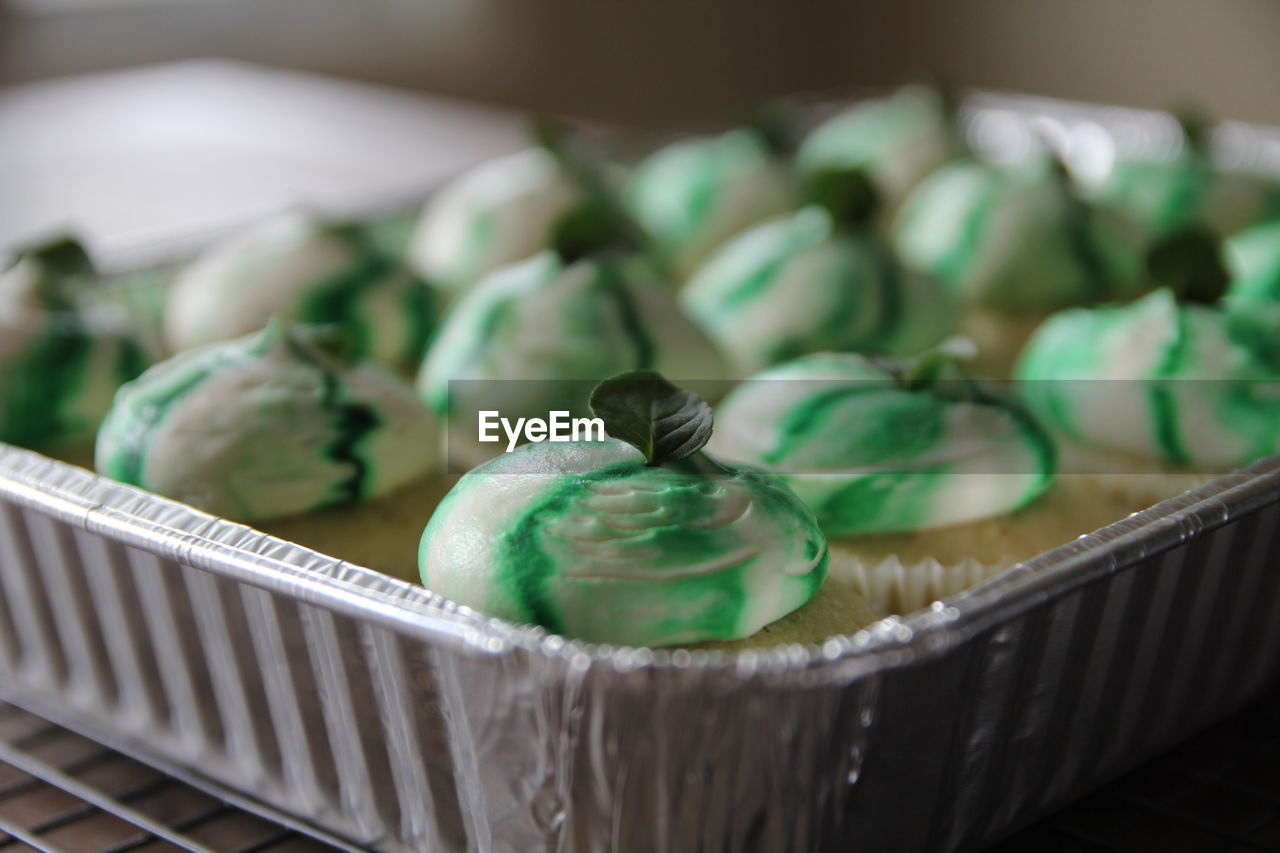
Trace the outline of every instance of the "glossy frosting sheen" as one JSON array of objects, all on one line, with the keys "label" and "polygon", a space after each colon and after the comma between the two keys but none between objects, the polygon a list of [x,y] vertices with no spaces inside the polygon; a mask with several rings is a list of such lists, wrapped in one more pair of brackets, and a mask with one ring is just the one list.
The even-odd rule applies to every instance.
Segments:
[{"label": "glossy frosting sheen", "polygon": [[682,141],[658,150],[636,168],[627,197],[636,217],[681,274],[689,274],[718,245],[749,226],[790,209],[798,201],[796,190],[785,161],[771,153],[758,133],[741,128],[717,137]]},{"label": "glossy frosting sheen", "polygon": [[1056,462],[1053,442],[1035,420],[1007,398],[982,386],[968,399],[956,399],[927,388],[908,390],[880,365],[856,355],[826,353],[809,356],[772,368],[740,384],[716,407],[717,428],[708,446],[723,458],[757,464],[780,475],[813,510],[826,534],[833,536],[910,531],[987,518],[1014,511],[1040,495],[1052,483]]},{"label": "glossy frosting sheen", "polygon": [[1086,444],[1175,465],[1218,467],[1237,466],[1280,449],[1280,306],[1255,305],[1237,314],[1227,307],[1180,303],[1163,288],[1132,304],[1066,311],[1046,320],[1027,345],[1015,370],[1023,397],[1050,425]]},{"label": "glossy frosting sheen", "polygon": [[187,503],[213,513],[238,520],[268,519],[352,502],[387,493],[429,471],[435,458],[438,438],[433,418],[402,379],[376,365],[339,363],[301,337],[299,332],[274,324],[258,335],[188,351],[157,365],[120,390],[98,436],[95,462],[100,473]]},{"label": "glossy frosting sheen", "polygon": [[[472,380],[453,388],[456,411],[471,413],[470,397],[495,392],[508,398],[493,406],[507,416],[545,416],[552,409],[582,411],[593,382],[633,369],[654,369],[675,380],[716,380],[726,375],[722,360],[711,343],[680,311],[671,288],[640,260],[610,254],[566,264],[550,250],[524,262],[497,271],[465,292],[453,307],[430,350],[419,377],[419,389],[430,406],[442,415],[450,409],[450,380]],[[475,433],[475,422],[457,423],[450,434],[451,444]],[[477,380],[507,380],[489,386]]]},{"label": "glossy frosting sheen", "polygon": [[954,127],[937,92],[925,86],[906,86],[891,96],[852,107],[828,119],[808,136],[797,153],[797,165],[803,172],[812,173],[826,169],[867,168],[890,209],[899,204],[919,181],[939,167],[964,153],[965,147]]},{"label": "glossy frosting sheen", "polygon": [[581,198],[578,190],[546,151],[531,149],[484,164],[453,181],[435,194],[425,207],[409,248],[409,263],[433,285],[456,291],[500,266],[527,258],[547,248],[553,224]]},{"label": "glossy frosting sheen", "polygon": [[1136,224],[1106,208],[1089,205],[1074,197],[1064,178],[1043,167],[1005,169],[965,159],[944,167],[924,181],[906,202],[895,224],[895,242],[904,263],[933,276],[965,297],[1000,311],[1033,313],[1049,311],[1059,307],[1132,295],[1142,283],[1142,237]]},{"label": "glossy frosting sheen", "polygon": [[307,324],[341,326],[349,334],[356,353],[400,369],[411,369],[421,358],[434,318],[431,292],[420,279],[367,243],[357,231],[327,226],[304,217],[292,215],[273,220],[210,248],[180,273],[171,290],[165,314],[165,335],[174,352],[259,331],[272,316]]},{"label": "glossy frosting sheen", "polygon": [[825,579],[827,545],[811,514],[776,477],[746,467],[726,468],[701,455],[665,466],[647,467],[638,451],[617,441],[528,445],[468,472],[441,503],[424,531],[420,553],[423,583],[433,591],[488,614],[514,621],[537,623],[557,633],[590,641],[650,647],[748,636],[807,602]]},{"label": "glossy frosting sheen", "polygon": [[838,228],[828,213],[817,207],[809,207],[754,227],[726,244],[689,282],[680,295],[687,312],[715,340],[740,370],[751,371],[803,354],[827,350],[910,355],[932,346],[954,329],[956,310],[949,293],[919,274],[902,268],[892,250],[871,227]]},{"label": "glossy frosting sheen", "polygon": [[148,360],[141,346],[121,330],[111,329],[75,312],[70,304],[50,297],[55,273],[36,260],[27,257],[0,274],[0,441],[43,450],[91,439],[118,386],[142,372]]}]

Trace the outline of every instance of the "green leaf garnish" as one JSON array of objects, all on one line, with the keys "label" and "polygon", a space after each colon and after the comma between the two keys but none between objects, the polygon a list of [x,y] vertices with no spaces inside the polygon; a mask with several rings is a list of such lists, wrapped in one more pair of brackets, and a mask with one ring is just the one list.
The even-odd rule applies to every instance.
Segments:
[{"label": "green leaf garnish", "polygon": [[1210,229],[1201,225],[1192,225],[1179,230],[1160,240],[1149,251],[1146,259],[1148,273],[1157,283],[1171,289],[1179,301],[1197,303],[1217,303],[1225,294],[1231,279],[1222,257],[1220,240]]},{"label": "green leaf garnish", "polygon": [[1203,110],[1193,105],[1183,105],[1174,111],[1174,116],[1178,123],[1187,149],[1191,155],[1207,159],[1209,143],[1213,128],[1213,122]]},{"label": "green leaf garnish", "polygon": [[303,361],[330,369],[342,366],[352,366],[357,360],[355,341],[349,329],[336,324],[297,324],[282,318],[278,315],[271,315],[260,337],[259,352],[265,352],[274,347],[283,347],[293,356]]},{"label": "green leaf garnish", "polygon": [[933,350],[923,354],[907,364],[901,379],[902,384],[908,389],[912,390],[929,387],[948,375],[953,379],[957,372],[956,358],[949,353],[937,350]]},{"label": "green leaf garnish", "polygon": [[789,157],[794,151],[797,141],[797,135],[794,128],[778,104],[763,103],[756,105],[745,112],[739,126],[754,133],[762,142],[769,153],[775,157]]},{"label": "green leaf garnish", "polygon": [[871,362],[889,375],[898,386],[907,391],[928,393],[940,399],[955,401],[979,402],[990,398],[987,386],[960,366],[961,356],[947,349],[935,348],[910,359],[897,359],[878,357],[868,357]]},{"label": "green leaf garnish", "polygon": [[952,81],[936,69],[930,69],[923,76],[921,83],[934,94],[937,99],[939,109],[953,127],[958,126],[958,116],[961,99],[960,95]]},{"label": "green leaf garnish", "polygon": [[317,230],[321,233],[345,242],[356,248],[361,249],[369,248],[371,244],[368,233],[368,227],[363,223],[355,220],[337,219],[322,219],[317,222]]},{"label": "green leaf garnish", "polygon": [[74,311],[78,294],[83,291],[92,280],[94,270],[90,257],[80,242],[69,236],[62,236],[46,242],[18,249],[13,256],[14,263],[24,261],[33,265],[36,272],[33,282],[33,293],[46,309],[54,311]]},{"label": "green leaf garnish", "polygon": [[678,388],[655,371],[639,370],[624,373],[602,382],[591,392],[589,403],[592,413],[603,420],[606,433],[630,444],[644,454],[647,465],[652,467],[688,457],[700,450],[707,442],[712,432],[712,413],[709,404],[695,393]]},{"label": "green leaf garnish", "polygon": [[880,194],[866,170],[856,167],[826,169],[818,172],[807,180],[806,194],[810,202],[826,209],[836,223],[848,226],[859,226],[870,222],[880,208]]},{"label": "green leaf garnish", "polygon": [[530,133],[537,145],[550,154],[562,171],[574,182],[582,196],[582,201],[563,214],[551,228],[550,247],[568,263],[597,252],[609,250],[638,250],[648,246],[648,238],[633,219],[595,163],[572,147],[564,124],[543,115],[534,119],[530,127]]},{"label": "green leaf garnish", "polygon": [[612,249],[621,250],[640,249],[633,232],[617,215],[613,206],[596,198],[588,197],[564,213],[551,227],[550,246],[567,264],[588,256]]},{"label": "green leaf garnish", "polygon": [[79,241],[69,236],[63,236],[44,243],[21,250],[19,256],[35,262],[51,273],[61,275],[90,275],[93,271],[92,263],[87,252]]}]

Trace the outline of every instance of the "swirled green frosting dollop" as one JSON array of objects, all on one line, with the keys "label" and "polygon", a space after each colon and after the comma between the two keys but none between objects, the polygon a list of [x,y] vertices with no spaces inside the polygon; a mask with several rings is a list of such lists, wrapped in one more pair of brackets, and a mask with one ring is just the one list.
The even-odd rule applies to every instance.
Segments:
[{"label": "swirled green frosting dollop", "polygon": [[878,361],[847,353],[820,353],[778,365],[739,384],[716,408],[716,430],[708,447],[723,458],[759,465],[781,477],[810,508],[828,536],[912,531],[976,520],[1013,512],[1039,496],[1052,483],[1056,470],[1056,450],[1046,430],[1009,396],[961,374],[916,385],[903,381],[904,363]]},{"label": "swirled green frosting dollop", "polygon": [[896,208],[922,179],[941,166],[965,154],[967,149],[953,119],[944,94],[934,87],[908,84],[890,96],[858,104],[835,115],[814,129],[801,145],[796,156],[798,168],[807,175],[831,169],[860,168],[868,170],[890,210]]},{"label": "swirled green frosting dollop", "polygon": [[1193,225],[1206,226],[1222,237],[1250,225],[1280,215],[1280,181],[1263,174],[1219,169],[1203,154],[1185,145],[1179,157],[1166,160],[1126,159],[1117,162],[1090,193],[1094,198],[1128,211],[1153,235],[1161,237]]},{"label": "swirled green frosting dollop", "polygon": [[840,227],[826,210],[813,205],[759,225],[731,240],[689,281],[680,296],[686,310],[743,372],[749,372],[804,354],[828,350],[897,355],[912,355],[933,345],[953,330],[958,310],[950,293],[919,273],[904,269],[883,237],[871,225]]},{"label": "swirled green frosting dollop", "polygon": [[1280,222],[1268,222],[1245,229],[1224,242],[1225,256],[1233,279],[1228,298],[1250,302],[1280,303]]},{"label": "swirled green frosting dollop", "polygon": [[749,128],[740,128],[716,137],[685,140],[668,145],[649,156],[634,170],[626,200],[636,219],[650,233],[657,247],[683,276],[691,272],[720,244],[749,226],[794,207],[800,199],[787,159],[771,150],[765,136]]},{"label": "swirled green frosting dollop", "polygon": [[1280,450],[1280,307],[1258,304],[1239,311],[1225,304],[1180,303],[1168,289],[1162,289],[1130,304],[1064,311],[1048,319],[1033,335],[1020,357],[1015,372],[1023,399],[1051,426],[1087,445],[1179,466],[1232,467]]},{"label": "swirled green frosting dollop", "polygon": [[339,326],[347,333],[356,354],[407,371],[419,362],[436,317],[431,290],[405,267],[379,250],[359,227],[332,224],[299,215],[287,215],[267,221],[211,247],[180,272],[172,286],[165,311],[164,330],[170,349],[180,351],[216,341],[228,340],[261,330],[271,316],[306,324]]},{"label": "swirled green frosting dollop", "polygon": [[459,290],[498,267],[528,258],[548,247],[553,225],[583,198],[580,188],[546,150],[530,149],[490,161],[454,179],[432,196],[425,206],[408,248],[408,259],[413,268],[433,284],[450,291]]},{"label": "swirled green frosting dollop", "polygon": [[0,273],[0,441],[37,449],[54,449],[91,440],[119,385],[144,371],[149,356],[129,332],[97,316],[77,310],[75,291],[83,286],[90,272],[87,256],[72,242],[56,244],[80,258],[79,269],[68,271],[41,250],[21,253],[15,264]]},{"label": "swirled green frosting dollop", "polygon": [[936,278],[962,296],[987,307],[1011,313],[1044,313],[1064,306],[1132,296],[1143,284],[1143,235],[1136,223],[1110,209],[1082,201],[1058,167],[1039,165],[1008,169],[970,159],[946,165],[924,181],[905,203],[894,225],[895,244],[904,263]]},{"label": "swirled green frosting dollop", "polygon": [[827,542],[809,512],[776,477],[748,467],[722,466],[701,453],[679,462],[649,468],[634,447],[613,441],[527,445],[484,464],[465,475],[440,504],[424,530],[420,551],[422,581],[429,589],[477,610],[512,621],[536,623],[558,633],[589,641],[642,646],[657,646],[746,637],[806,603],[822,583],[827,569]]},{"label": "swirled green frosting dollop", "polygon": [[274,323],[257,335],[187,351],[160,363],[120,389],[98,435],[95,463],[100,473],[232,519],[246,521],[274,518],[358,501],[388,493],[430,471],[437,455],[438,435],[433,416],[420,404],[410,384],[380,365],[338,359],[313,341],[311,331]]},{"label": "swirled green frosting dollop", "polygon": [[[568,262],[549,250],[529,260],[496,271],[464,292],[452,307],[425,360],[417,384],[429,407],[451,419],[450,450],[461,452],[468,437],[476,435],[474,412],[483,408],[499,410],[503,416],[544,417],[553,409],[584,413],[588,393],[597,381],[632,369],[651,369],[677,380],[717,380],[726,376],[723,360],[711,342],[681,313],[672,289],[641,256],[608,252]],[[487,444],[480,455],[484,457],[501,448]]]}]

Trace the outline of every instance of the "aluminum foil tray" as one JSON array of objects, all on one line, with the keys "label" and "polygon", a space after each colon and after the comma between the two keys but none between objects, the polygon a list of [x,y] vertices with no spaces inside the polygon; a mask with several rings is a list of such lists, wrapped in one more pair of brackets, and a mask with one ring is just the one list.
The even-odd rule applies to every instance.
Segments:
[{"label": "aluminum foil tray", "polygon": [[[892,618],[823,645],[737,654],[594,647],[483,618],[425,591],[32,453],[0,444],[0,697],[198,784],[379,851],[814,850],[933,851],[980,848],[1259,696],[1280,670],[1280,456],[1264,461],[1018,566],[1007,575],[906,618]],[[1063,133],[1069,154],[1097,155],[1099,135],[1124,143],[1126,127],[1162,128],[1159,115],[982,95],[968,114],[976,141],[1006,148],[1032,133]],[[1243,162],[1264,164],[1280,147],[1266,132],[1236,128]]]}]

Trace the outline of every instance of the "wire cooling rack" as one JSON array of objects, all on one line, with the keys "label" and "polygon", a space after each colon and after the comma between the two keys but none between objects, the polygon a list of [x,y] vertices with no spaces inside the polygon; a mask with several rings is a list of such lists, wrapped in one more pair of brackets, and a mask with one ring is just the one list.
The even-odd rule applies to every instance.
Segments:
[{"label": "wire cooling rack", "polygon": [[[63,853],[158,853],[183,850],[201,853],[330,853],[338,848],[241,809],[17,707],[0,702],[0,853],[35,850]],[[1278,693],[988,850],[992,853],[1255,853],[1280,850],[1280,697]]]},{"label": "wire cooling rack", "polygon": [[51,853],[158,853],[165,851],[197,851],[201,853],[328,853],[336,848],[242,810],[112,750],[11,705],[0,703],[0,852],[39,850]]}]

